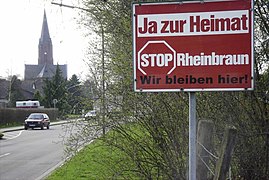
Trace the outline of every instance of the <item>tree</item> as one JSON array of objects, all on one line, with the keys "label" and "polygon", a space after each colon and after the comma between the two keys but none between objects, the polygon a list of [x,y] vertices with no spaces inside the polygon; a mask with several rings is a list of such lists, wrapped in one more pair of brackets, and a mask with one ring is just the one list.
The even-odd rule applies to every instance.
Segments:
[{"label": "tree", "polygon": [[38,89],[34,94],[34,99],[38,100],[42,106],[44,103],[44,98]]},{"label": "tree", "polygon": [[[102,87],[100,86],[102,79],[102,59],[98,58],[104,53],[105,57],[105,71],[104,75],[105,85],[105,102],[106,126],[111,127],[120,134],[116,137],[103,139],[110,145],[114,146],[123,151],[137,164],[137,169],[132,170],[139,172],[142,178],[160,178],[167,179],[172,178],[183,179],[186,173],[187,135],[187,111],[186,94],[182,95],[175,93],[170,95],[163,93],[158,94],[156,93],[134,94],[131,89],[132,79],[132,54],[131,27],[130,16],[131,12],[130,1],[117,0],[109,1],[106,3],[99,1],[89,1],[84,2],[88,10],[89,19],[92,23],[85,22],[85,24],[98,25],[93,29],[101,38],[95,52],[97,55],[88,62],[96,66],[91,67],[94,78],[97,89],[97,97],[101,97]],[[101,44],[105,44],[103,52]]]},{"label": "tree", "polygon": [[[134,162],[138,166],[133,170],[140,173],[142,179],[186,179],[188,137],[188,99],[186,93],[133,93],[131,89],[132,83],[132,38],[130,17],[131,11],[131,0],[111,0],[106,2],[91,0],[85,0],[86,16],[82,20],[86,26],[90,24],[95,27],[96,34],[104,40],[105,70],[105,97],[107,117],[107,126],[112,127],[119,135],[104,137],[105,142],[125,152]],[[224,127],[228,125],[236,126],[239,135],[232,162],[232,173],[235,178],[240,176],[244,179],[264,179],[269,176],[269,138],[268,134],[269,124],[269,107],[268,94],[269,90],[268,77],[268,44],[264,43],[269,34],[269,0],[255,0],[255,68],[256,86],[254,92],[205,92],[197,93],[197,108],[198,118],[211,118],[216,126],[216,144],[214,153],[217,154],[217,148],[221,141]],[[95,52],[96,56],[90,59],[94,76],[96,87],[101,93],[100,80],[102,76],[100,53],[101,41],[99,46],[90,52]],[[214,167],[213,163],[210,167]]]},{"label": "tree", "polygon": [[53,104],[54,99],[57,101],[56,106],[59,110],[61,114],[61,115],[65,115],[67,113],[67,109],[69,109],[69,106],[67,100],[67,96],[66,79],[63,78],[61,70],[60,71],[59,65],[57,65],[55,74],[52,78],[50,81],[50,79],[46,79],[45,82],[45,86],[43,87],[44,93],[44,99],[45,107],[51,108],[54,107],[54,102]]},{"label": "tree", "polygon": [[[269,124],[269,98],[268,94],[269,90],[268,67],[269,62],[268,49],[269,23],[269,1],[256,0],[254,9],[255,15],[255,41],[254,45],[255,53],[255,64],[254,68],[255,76],[255,90],[251,92],[235,92],[201,93],[199,99],[200,102],[198,106],[200,117],[207,117],[214,120],[218,133],[225,125],[232,125],[237,128],[239,136],[238,137],[234,155],[232,161],[232,170],[234,178],[239,177],[243,179],[266,179],[269,175],[269,138],[268,134]],[[217,134],[217,138],[221,139],[221,134]]]},{"label": "tree", "polygon": [[68,93],[67,98],[68,103],[71,108],[71,112],[75,114],[77,114],[81,113],[82,107],[82,106],[81,102],[83,98],[82,96],[81,83],[76,75],[74,74],[67,82],[67,89]]},{"label": "tree", "polygon": [[12,76],[10,82],[9,97],[8,96],[9,102],[9,106],[11,107],[15,107],[16,105],[16,101],[23,100],[24,100],[24,97],[22,93],[21,84],[21,80],[18,79],[16,75]]},{"label": "tree", "polygon": [[94,102],[99,98],[98,94],[99,95],[97,87],[94,82],[94,81],[91,80],[91,77],[87,77],[87,80],[83,82],[82,91],[82,95],[83,99],[82,102],[84,110],[88,110],[86,111],[93,110],[94,108]]}]

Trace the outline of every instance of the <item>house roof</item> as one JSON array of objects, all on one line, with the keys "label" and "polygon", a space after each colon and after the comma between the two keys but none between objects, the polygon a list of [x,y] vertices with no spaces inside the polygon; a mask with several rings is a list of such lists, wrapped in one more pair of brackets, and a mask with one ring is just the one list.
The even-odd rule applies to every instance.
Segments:
[{"label": "house roof", "polygon": [[8,88],[9,90],[10,81],[8,81],[4,79],[0,79],[0,88],[1,86],[0,91],[0,99],[7,99],[8,97]]}]

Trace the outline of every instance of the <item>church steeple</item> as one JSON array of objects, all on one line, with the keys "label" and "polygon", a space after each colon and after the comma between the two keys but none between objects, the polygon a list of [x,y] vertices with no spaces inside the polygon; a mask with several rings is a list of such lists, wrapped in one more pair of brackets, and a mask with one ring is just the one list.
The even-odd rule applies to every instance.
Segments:
[{"label": "church steeple", "polygon": [[42,25],[41,36],[39,40],[39,47],[38,45],[39,50],[38,63],[39,65],[44,64],[53,64],[53,51],[52,42],[50,36],[49,31],[46,14],[45,10],[44,9],[43,23]]}]

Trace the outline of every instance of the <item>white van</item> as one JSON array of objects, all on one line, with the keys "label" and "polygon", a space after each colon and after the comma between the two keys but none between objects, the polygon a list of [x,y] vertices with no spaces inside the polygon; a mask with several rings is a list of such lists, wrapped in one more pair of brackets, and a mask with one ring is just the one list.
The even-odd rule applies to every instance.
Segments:
[{"label": "white van", "polygon": [[38,101],[34,101],[28,100],[30,101],[17,101],[16,104],[16,108],[36,108],[40,107],[40,102]]}]

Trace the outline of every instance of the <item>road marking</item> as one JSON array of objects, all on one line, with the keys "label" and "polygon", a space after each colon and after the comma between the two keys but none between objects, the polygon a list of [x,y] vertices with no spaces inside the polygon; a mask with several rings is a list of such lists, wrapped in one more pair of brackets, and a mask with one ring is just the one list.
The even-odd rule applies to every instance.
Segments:
[{"label": "road marking", "polygon": [[4,138],[9,140],[14,139],[18,137],[22,134],[23,130],[21,131],[17,132],[19,131],[8,132],[2,133],[4,134]]},{"label": "road marking", "polygon": [[10,155],[10,153],[5,153],[7,154],[0,155],[0,158]]}]

